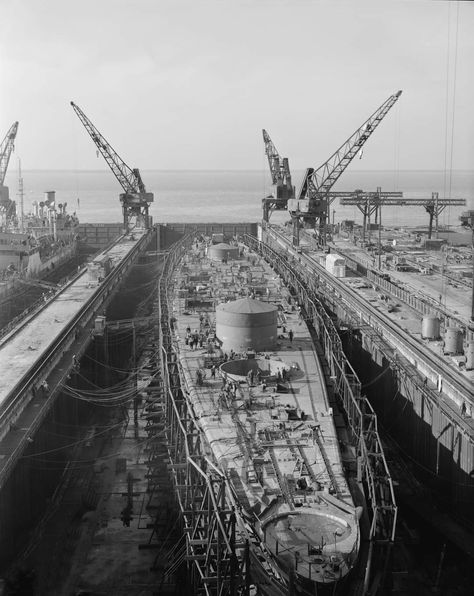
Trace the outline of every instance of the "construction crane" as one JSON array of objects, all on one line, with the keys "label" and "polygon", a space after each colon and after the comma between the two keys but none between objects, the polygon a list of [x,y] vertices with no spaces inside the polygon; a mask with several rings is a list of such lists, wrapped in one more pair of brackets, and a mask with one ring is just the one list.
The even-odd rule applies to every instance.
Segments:
[{"label": "construction crane", "polygon": [[15,215],[15,202],[9,199],[9,187],[4,186],[4,182],[11,154],[14,149],[14,144],[19,124],[18,122],[14,122],[7,133],[0,146],[0,213],[7,222],[11,217]]},{"label": "construction crane", "polygon": [[262,130],[266,153],[268,158],[272,180],[272,183],[275,187],[275,193],[263,199],[262,198],[263,210],[263,220],[268,223],[271,211],[276,210],[283,210],[287,208],[288,200],[295,198],[295,188],[292,184],[288,158],[281,158],[274,144],[265,129]]},{"label": "construction crane", "polygon": [[149,203],[153,202],[154,198],[153,193],[146,192],[145,186],[141,178],[140,171],[136,168],[131,169],[120,157],[98,130],[91,122],[79,107],[71,101],[71,105],[94,142],[97,148],[105,159],[110,168],[125,192],[120,195],[120,200],[122,204],[124,228],[128,231],[135,227],[149,228],[151,225],[151,219],[149,216]]},{"label": "construction crane", "polygon": [[331,203],[330,190],[335,183],[356,155],[362,153],[362,147],[401,95],[402,91],[398,91],[387,99],[336,151],[330,158],[317,169],[308,168],[306,172],[297,197],[288,201],[288,208],[293,224],[293,242],[294,246],[299,246],[299,229],[301,221],[306,227],[316,227],[316,222],[319,222],[319,243],[325,245],[326,224],[328,219],[329,209]]},{"label": "construction crane", "polygon": [[[292,184],[288,158],[281,158],[267,131],[262,129],[265,146],[265,151],[268,158],[272,180],[272,183],[275,187],[275,193],[263,199],[263,218],[268,223],[271,211],[287,209],[289,199],[295,199],[295,188]],[[356,193],[359,198],[364,196],[368,200],[373,196],[381,192],[379,188],[376,193],[367,193],[360,190],[352,191],[345,191],[329,192],[330,203],[336,198],[353,198]],[[384,192],[383,197],[403,197],[403,192]]]},{"label": "construction crane", "polygon": [[[274,209],[279,210],[287,209],[288,203],[288,199],[295,199],[295,188],[292,184],[288,158],[281,158],[267,131],[262,129],[265,146],[265,151],[268,158],[272,179],[272,183],[275,187],[275,194],[262,199],[263,207],[263,218],[265,222],[269,221],[270,214]],[[403,193],[399,191],[391,192],[382,192],[379,187],[376,192],[365,192],[361,190],[349,191],[335,191],[328,193],[330,204],[335,198],[351,200],[355,198],[362,204],[365,200],[365,205],[368,205],[378,198],[399,198],[403,197]]]},{"label": "construction crane", "polygon": [[363,213],[363,240],[365,240],[365,230],[372,213],[379,211],[382,205],[393,206],[423,206],[430,216],[429,221],[428,238],[432,238],[433,220],[435,220],[435,226],[436,234],[438,231],[438,222],[439,214],[448,206],[466,206],[466,199],[459,199],[439,198],[438,192],[433,192],[431,198],[398,198],[391,193],[387,193],[368,195],[361,192],[363,191],[355,191],[354,196],[341,198],[340,204],[356,206]]}]

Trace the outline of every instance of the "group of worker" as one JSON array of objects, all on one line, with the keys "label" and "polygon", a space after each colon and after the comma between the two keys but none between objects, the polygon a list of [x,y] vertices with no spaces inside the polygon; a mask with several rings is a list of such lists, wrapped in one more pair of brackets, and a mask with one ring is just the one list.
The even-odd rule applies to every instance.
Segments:
[{"label": "group of worker", "polygon": [[185,344],[188,345],[193,350],[199,346],[201,348],[203,347],[204,339],[203,335],[196,330],[193,330],[195,331],[191,333],[190,331],[186,333],[185,340]]}]

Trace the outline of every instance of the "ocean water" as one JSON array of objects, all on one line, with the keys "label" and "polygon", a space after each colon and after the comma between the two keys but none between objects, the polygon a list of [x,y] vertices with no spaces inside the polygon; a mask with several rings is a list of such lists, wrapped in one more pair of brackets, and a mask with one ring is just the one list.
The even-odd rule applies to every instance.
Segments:
[{"label": "ocean water", "polygon": [[[272,192],[269,171],[154,171],[141,171],[147,191],[154,193],[155,199],[150,209],[154,222],[249,222],[260,221],[262,216],[261,199]],[[122,189],[110,170],[95,171],[23,171],[25,212],[31,211],[33,201],[42,201],[46,190],[56,190],[56,203],[67,203],[68,212],[76,212],[82,223],[114,223],[122,220],[119,198]],[[440,217],[440,225],[458,225],[460,212],[474,208],[474,171],[454,171],[446,175],[441,171],[353,171],[347,169],[332,190],[345,191],[360,189],[374,192],[379,185],[384,191],[402,190],[405,197],[419,198],[424,197],[430,198],[433,191],[439,192],[439,197],[464,198],[468,201],[466,207],[446,207]],[[382,223],[387,226],[428,225],[428,215],[423,207],[382,207]],[[352,219],[361,224],[363,215],[356,207],[341,206],[336,198],[331,207],[331,220]],[[10,189],[10,199],[18,200],[18,175],[10,169],[6,182]],[[286,212],[275,212],[272,216],[272,221],[280,222],[288,220]],[[293,179],[297,191],[302,177],[302,172],[293,172]]]}]

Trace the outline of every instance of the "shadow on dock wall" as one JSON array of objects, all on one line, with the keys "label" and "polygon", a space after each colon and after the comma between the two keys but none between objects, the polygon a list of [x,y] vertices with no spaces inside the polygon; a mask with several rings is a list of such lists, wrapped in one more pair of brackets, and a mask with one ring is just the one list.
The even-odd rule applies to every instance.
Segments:
[{"label": "shadow on dock wall", "polygon": [[[31,443],[19,459],[0,493],[0,578],[5,577],[12,564],[29,566],[35,561],[49,557],[51,565],[55,566],[54,555],[68,556],[74,551],[69,543],[75,539],[73,524],[79,524],[83,514],[94,505],[93,485],[94,463],[85,439],[89,430],[107,423],[108,408],[71,396],[69,390],[51,396],[54,401],[45,419],[36,433],[30,437]],[[78,369],[70,375],[67,384],[79,393],[90,392],[97,387],[109,387],[122,380],[133,362],[133,348],[140,338],[130,330],[93,339],[82,358]],[[158,262],[156,257],[149,259],[140,257],[106,311],[107,320],[132,319],[138,308],[141,316],[147,316],[151,310]],[[65,510],[60,525],[50,526],[50,513],[59,507],[63,490],[75,484],[74,499]],[[39,555],[40,545],[45,545],[41,534],[46,528],[52,548]],[[66,554],[66,541],[72,550]],[[41,573],[48,573],[47,569],[37,569]],[[78,467],[74,470],[74,463],[79,461]],[[150,247],[157,241],[153,237]],[[51,581],[46,576],[42,581]]]},{"label": "shadow on dock wall", "polygon": [[403,458],[409,469],[428,491],[406,478],[396,479],[400,481],[400,490],[408,491],[412,499],[421,498],[428,505],[429,498],[438,509],[454,514],[461,523],[465,521],[474,526],[474,511],[472,507],[474,496],[474,455],[473,446],[466,436],[428,396],[422,385],[389,369],[389,362],[378,354],[379,364],[375,361],[371,353],[364,345],[360,331],[344,334],[344,348],[362,383],[362,393],[368,397],[377,414],[382,435],[386,434],[398,444]]}]

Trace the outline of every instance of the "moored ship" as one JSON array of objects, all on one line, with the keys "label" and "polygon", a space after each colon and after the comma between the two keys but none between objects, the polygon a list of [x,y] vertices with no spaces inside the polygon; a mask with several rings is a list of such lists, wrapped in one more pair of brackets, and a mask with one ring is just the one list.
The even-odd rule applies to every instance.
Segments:
[{"label": "moored ship", "polygon": [[360,543],[359,519],[363,509],[355,506],[343,468],[337,435],[323,371],[314,347],[310,331],[290,293],[267,263],[238,242],[213,244],[201,236],[175,272],[173,308],[174,339],[180,364],[181,387],[206,445],[209,459],[227,478],[231,501],[235,503],[238,535],[250,537],[251,577],[261,594],[286,594],[291,587],[308,594],[331,592],[343,582],[357,562]]},{"label": "moored ship", "polygon": [[2,224],[0,228],[0,269],[3,279],[18,277],[24,278],[37,277],[49,269],[55,267],[55,262],[68,252],[74,245],[77,238],[77,228],[79,221],[75,213],[69,214],[66,210],[66,203],[56,205],[54,191],[47,191],[45,195],[45,201],[33,203],[33,213],[23,216],[20,221],[15,213],[13,200],[13,208],[2,204]]}]

